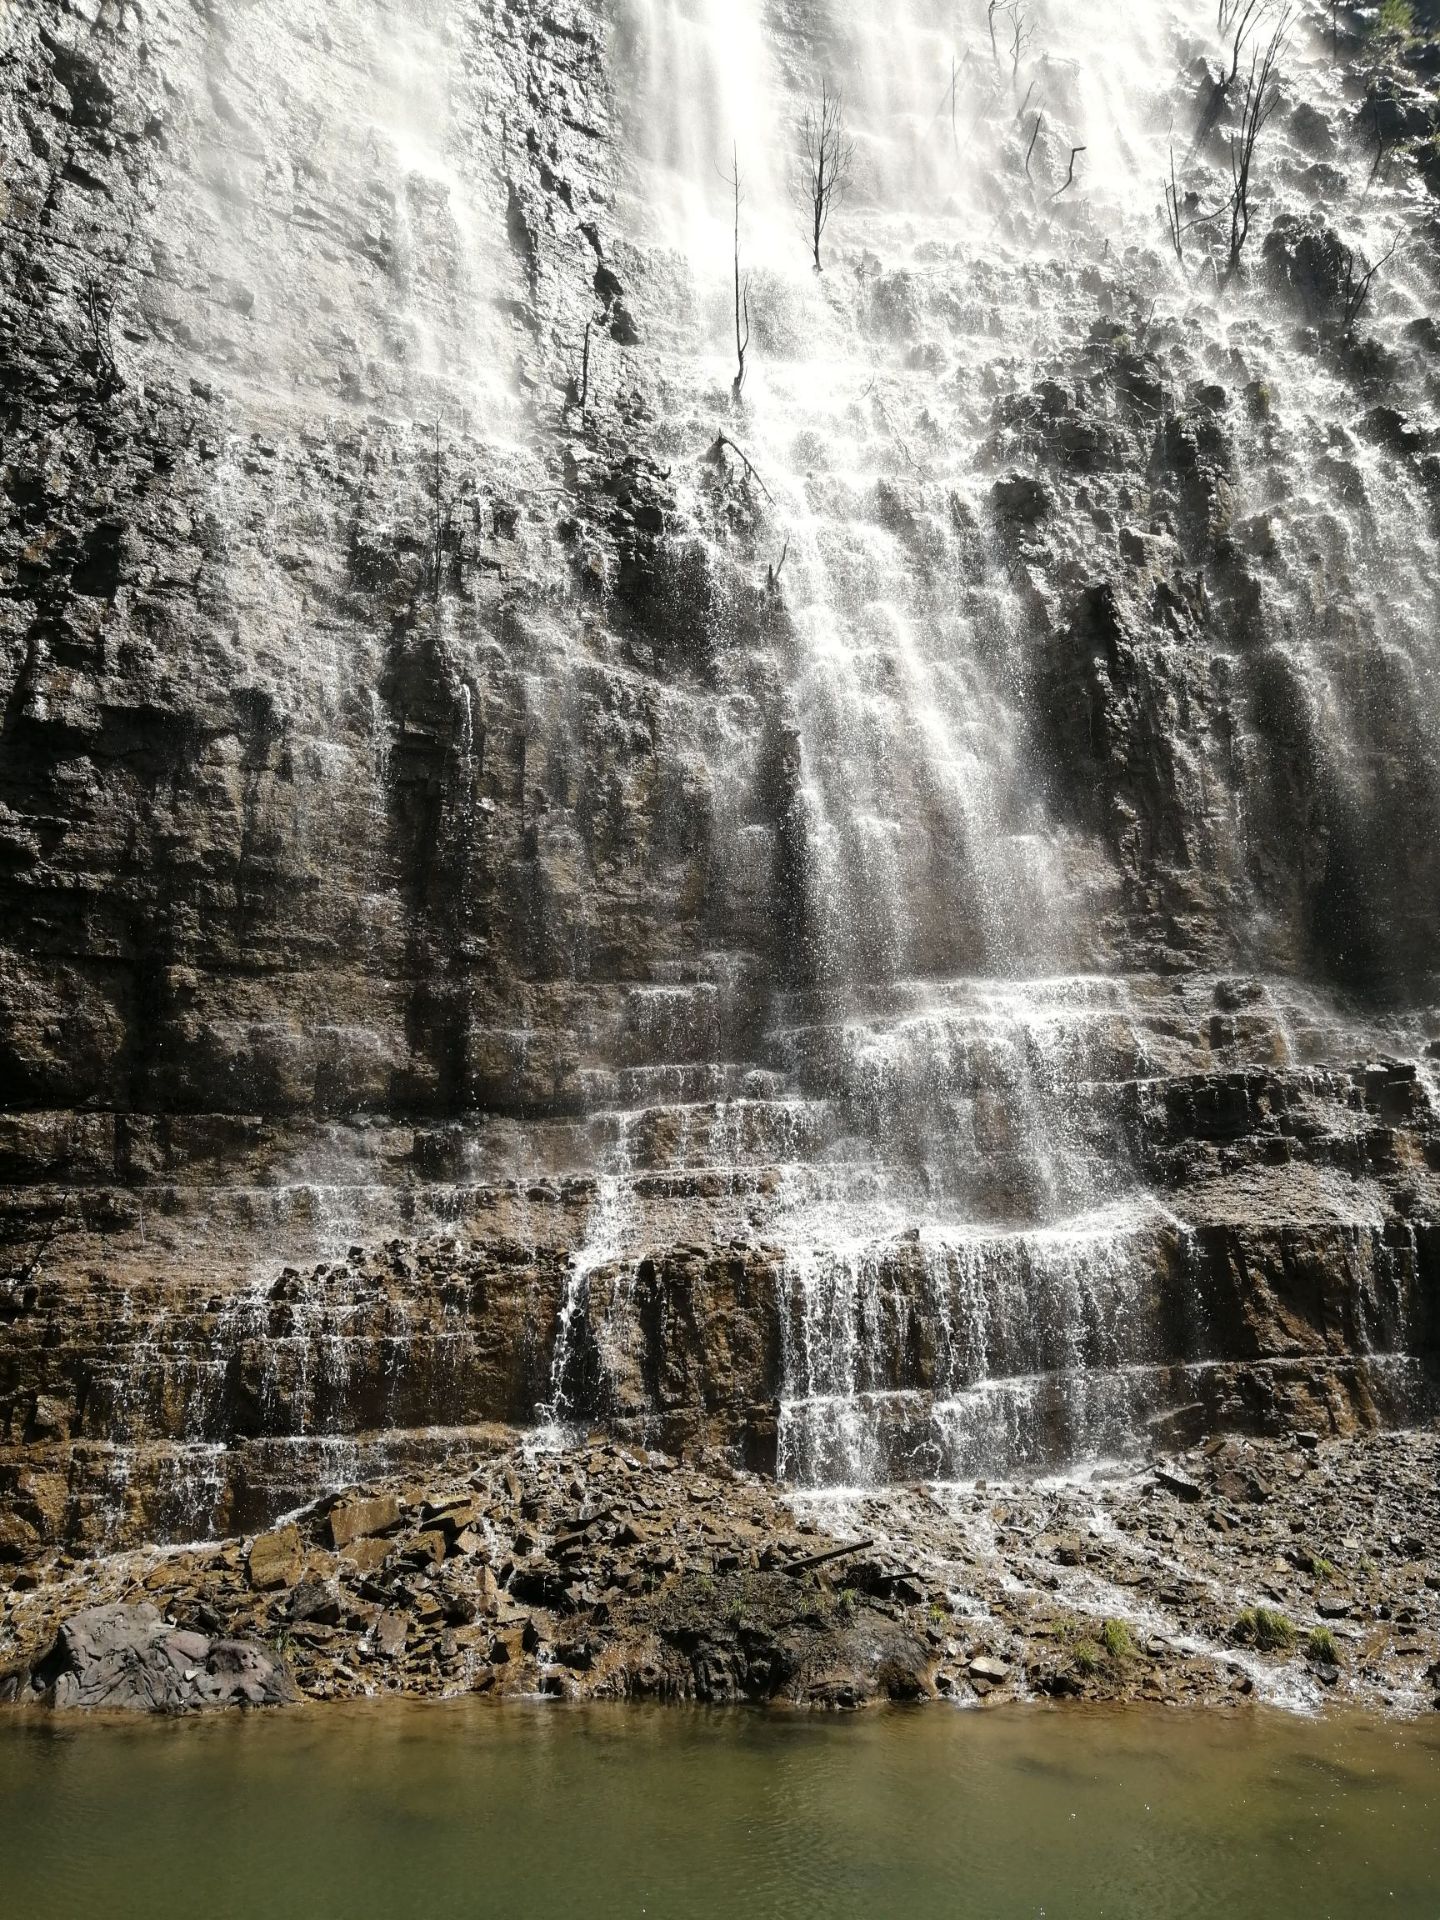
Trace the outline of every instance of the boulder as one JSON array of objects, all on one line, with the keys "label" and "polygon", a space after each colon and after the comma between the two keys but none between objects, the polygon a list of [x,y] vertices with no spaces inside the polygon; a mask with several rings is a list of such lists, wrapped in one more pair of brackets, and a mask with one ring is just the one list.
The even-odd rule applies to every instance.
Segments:
[{"label": "boulder", "polygon": [[37,1442],[51,1442],[68,1438],[71,1430],[71,1410],[67,1403],[53,1396],[42,1393],[36,1396],[26,1430],[27,1439]]},{"label": "boulder", "polygon": [[367,1498],[358,1498],[338,1504],[329,1514],[329,1533],[332,1546],[338,1551],[343,1551],[357,1541],[386,1533],[399,1524],[403,1512],[398,1498],[391,1493]]},{"label": "boulder", "polygon": [[882,1643],[874,1674],[876,1688],[884,1697],[897,1702],[913,1702],[930,1697],[929,1656],[926,1648],[915,1637],[904,1634],[895,1634]]},{"label": "boulder", "polygon": [[0,1702],[68,1710],[182,1714],[209,1709],[286,1705],[300,1697],[283,1662],[258,1642],[215,1640],[200,1632],[179,1630],[153,1606],[116,1604],[83,1612],[62,1624],[51,1647],[40,1659],[0,1677]]},{"label": "boulder", "polygon": [[1185,1503],[1198,1503],[1203,1498],[1203,1489],[1196,1481],[1172,1469],[1158,1468],[1155,1475],[1157,1483],[1176,1498]]},{"label": "boulder", "polygon": [[382,1615],[375,1625],[373,1632],[375,1650],[383,1658],[394,1659],[403,1653],[407,1639],[408,1627],[406,1616],[398,1611],[391,1611]]},{"label": "boulder", "polygon": [[1008,475],[995,482],[991,490],[991,496],[996,512],[1003,518],[1023,524],[1033,524],[1046,517],[1053,507],[1053,495],[1044,482],[1034,477],[1016,473]]},{"label": "boulder", "polygon": [[298,1529],[292,1525],[258,1536],[250,1547],[247,1563],[251,1585],[260,1591],[276,1591],[294,1587],[301,1579],[304,1569],[304,1549]]},{"label": "boulder", "polygon": [[1302,216],[1282,213],[1264,240],[1262,252],[1267,275],[1274,290],[1290,298],[1314,319],[1334,312],[1341,304],[1351,262],[1349,251],[1337,233],[1317,214]]}]

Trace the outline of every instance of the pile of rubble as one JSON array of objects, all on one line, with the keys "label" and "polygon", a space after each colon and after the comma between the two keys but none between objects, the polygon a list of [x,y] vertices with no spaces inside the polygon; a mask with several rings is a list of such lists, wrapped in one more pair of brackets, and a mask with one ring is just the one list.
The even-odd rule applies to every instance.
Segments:
[{"label": "pile of rubble", "polygon": [[[386,1483],[347,1491],[252,1539],[25,1570],[2,1598],[0,1655],[11,1658],[10,1697],[79,1706],[140,1705],[167,1711],[303,1697],[322,1701],[392,1693],[639,1697],[851,1707],[878,1700],[1076,1698],[1350,1700],[1399,1712],[1431,1705],[1440,1681],[1440,1434],[1433,1431],[1356,1441],[1216,1442],[1145,1469],[1077,1482],[892,1488],[860,1497],[798,1496],[716,1460],[690,1464],[607,1441],[546,1454],[516,1443],[488,1457],[459,1460],[441,1484]],[[99,1669],[118,1647],[128,1679]]]}]

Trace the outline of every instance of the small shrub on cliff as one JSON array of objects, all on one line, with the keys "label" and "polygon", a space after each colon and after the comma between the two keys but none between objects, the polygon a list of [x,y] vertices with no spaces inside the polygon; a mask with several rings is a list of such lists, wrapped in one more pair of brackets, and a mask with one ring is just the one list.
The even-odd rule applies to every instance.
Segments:
[{"label": "small shrub on cliff", "polygon": [[1232,1635],[1238,1643],[1252,1645],[1264,1652],[1289,1651],[1295,1645],[1296,1629],[1282,1613],[1263,1607],[1256,1607],[1241,1613],[1236,1622]]},{"label": "small shrub on cliff", "polygon": [[1379,18],[1379,30],[1384,35],[1407,39],[1414,35],[1416,28],[1413,0],[1383,0]]},{"label": "small shrub on cliff", "polygon": [[1102,1650],[1092,1639],[1082,1639],[1075,1644],[1072,1654],[1072,1664],[1075,1671],[1083,1677],[1090,1677],[1099,1670],[1103,1663],[1104,1657]]}]

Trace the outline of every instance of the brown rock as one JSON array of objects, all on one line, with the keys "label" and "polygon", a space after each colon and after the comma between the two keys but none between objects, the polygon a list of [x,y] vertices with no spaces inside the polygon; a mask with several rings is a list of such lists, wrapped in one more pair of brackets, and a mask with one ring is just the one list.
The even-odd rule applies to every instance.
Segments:
[{"label": "brown rock", "polygon": [[27,1437],[33,1441],[47,1442],[65,1439],[70,1434],[71,1411],[67,1403],[51,1395],[40,1394],[35,1399],[27,1430]]},{"label": "brown rock", "polygon": [[383,1565],[393,1549],[393,1542],[384,1538],[364,1538],[352,1542],[344,1549],[343,1558],[346,1565],[363,1573],[371,1573]]},{"label": "brown rock", "polygon": [[290,1525],[257,1537],[252,1544],[247,1559],[250,1584],[259,1591],[273,1591],[294,1587],[301,1578],[305,1568],[303,1544],[297,1527]]},{"label": "brown rock", "polygon": [[399,1524],[402,1512],[398,1497],[391,1493],[343,1502],[332,1509],[328,1521],[331,1544],[336,1550],[343,1551],[356,1541],[384,1534]]},{"label": "brown rock", "polygon": [[373,1639],[376,1650],[383,1658],[394,1659],[404,1652],[409,1624],[405,1615],[394,1610],[381,1615],[373,1630]]}]

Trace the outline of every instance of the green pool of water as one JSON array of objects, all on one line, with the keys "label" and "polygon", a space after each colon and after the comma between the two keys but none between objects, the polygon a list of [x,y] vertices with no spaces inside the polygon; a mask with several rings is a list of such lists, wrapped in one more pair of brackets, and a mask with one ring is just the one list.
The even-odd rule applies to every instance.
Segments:
[{"label": "green pool of water", "polygon": [[657,1916],[661,1920],[955,1916],[1265,1920],[1400,1916],[1440,1920],[1440,1725],[1125,1714],[912,1712],[843,1720],[473,1703],[391,1706],[195,1723],[125,1726],[0,1719],[0,1913],[32,1920],[441,1920],[447,1916]]}]

